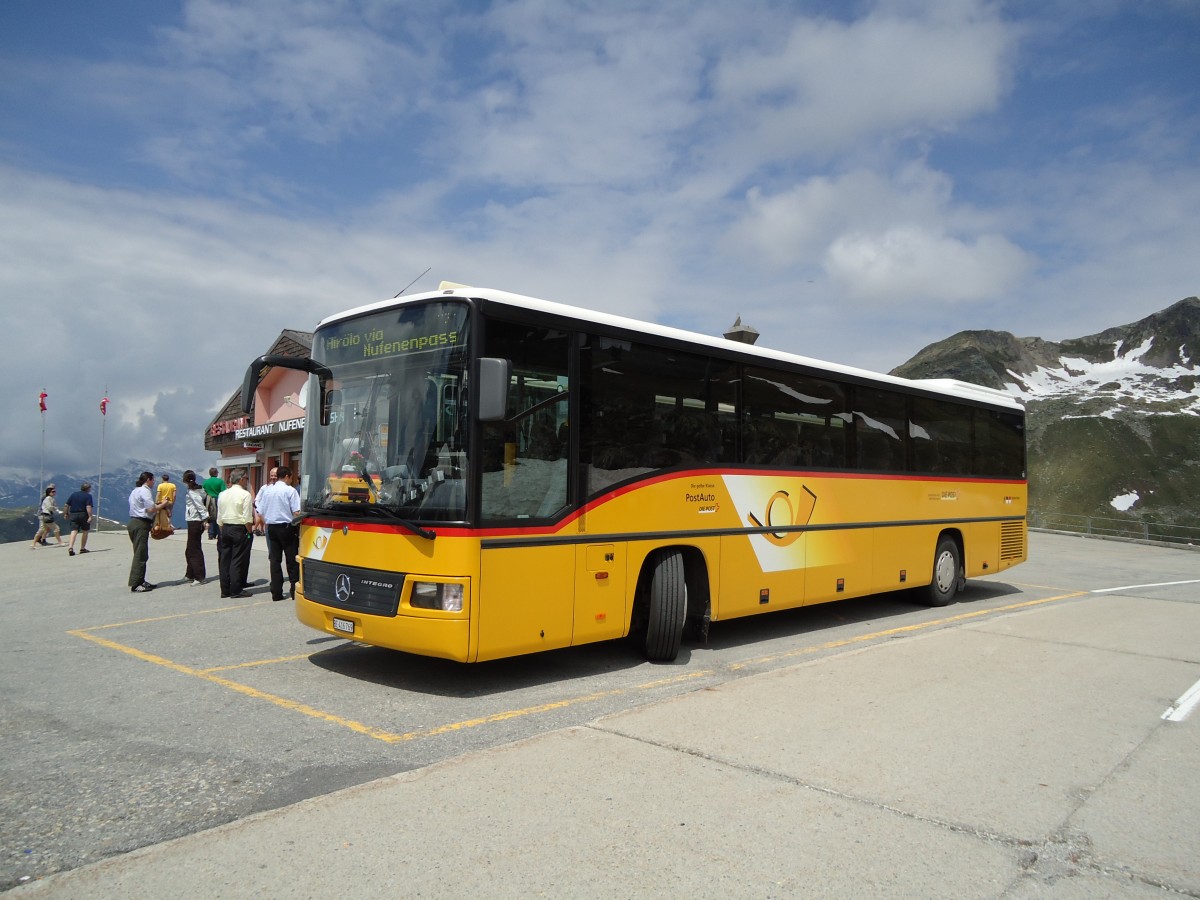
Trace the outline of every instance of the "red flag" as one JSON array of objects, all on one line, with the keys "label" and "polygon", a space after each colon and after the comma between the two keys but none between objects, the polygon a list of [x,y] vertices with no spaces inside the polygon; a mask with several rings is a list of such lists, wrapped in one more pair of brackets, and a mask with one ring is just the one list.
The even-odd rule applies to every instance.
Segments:
[{"label": "red flag", "polygon": [[46,398],[47,400],[48,394],[44,391],[42,391],[39,396],[39,403],[40,411],[43,412],[47,411]]},{"label": "red flag", "polygon": [[105,397],[100,401],[100,410],[102,415],[106,415],[107,410],[107,406],[109,402],[109,398]]}]

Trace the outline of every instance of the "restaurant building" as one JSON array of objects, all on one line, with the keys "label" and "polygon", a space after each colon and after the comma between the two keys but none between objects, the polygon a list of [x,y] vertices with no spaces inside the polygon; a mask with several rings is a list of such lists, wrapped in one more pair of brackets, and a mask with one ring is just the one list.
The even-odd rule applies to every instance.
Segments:
[{"label": "restaurant building", "polygon": [[[232,469],[245,468],[249,472],[252,492],[266,483],[269,469],[285,464],[299,473],[307,396],[307,373],[274,366],[257,386],[253,411],[249,415],[241,410],[240,385],[210,423],[205,434],[204,445],[206,450],[221,453],[214,463],[227,483]],[[305,359],[311,355],[313,333],[285,329],[264,353]]]}]

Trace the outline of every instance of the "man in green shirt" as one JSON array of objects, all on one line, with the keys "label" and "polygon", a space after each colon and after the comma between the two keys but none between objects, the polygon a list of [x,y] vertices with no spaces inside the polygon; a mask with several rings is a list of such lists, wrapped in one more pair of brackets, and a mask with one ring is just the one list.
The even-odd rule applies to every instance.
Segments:
[{"label": "man in green shirt", "polygon": [[219,477],[217,467],[209,467],[209,478],[205,479],[201,485],[207,496],[207,505],[209,519],[208,540],[215,540],[218,535],[217,512],[217,496],[227,488],[225,481]]}]

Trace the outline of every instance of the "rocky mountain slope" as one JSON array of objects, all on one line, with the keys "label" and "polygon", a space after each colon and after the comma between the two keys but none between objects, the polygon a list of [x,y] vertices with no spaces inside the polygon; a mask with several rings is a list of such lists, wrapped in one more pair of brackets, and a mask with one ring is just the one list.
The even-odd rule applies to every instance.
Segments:
[{"label": "rocky mountain slope", "polygon": [[1121,518],[1139,518],[1193,527],[1200,526],[1200,298],[1190,297],[1137,322],[1111,328],[1094,335],[1058,342],[994,331],[964,331],[925,348],[891,374],[912,378],[950,377],[1007,390],[1026,402],[1031,504],[1038,512]]}]

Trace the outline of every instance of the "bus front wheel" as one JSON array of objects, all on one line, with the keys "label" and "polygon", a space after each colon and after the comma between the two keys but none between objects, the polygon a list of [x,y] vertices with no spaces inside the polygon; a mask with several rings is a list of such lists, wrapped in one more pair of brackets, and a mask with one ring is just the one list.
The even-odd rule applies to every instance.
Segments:
[{"label": "bus front wheel", "polygon": [[951,537],[944,535],[938,541],[934,556],[932,579],[927,589],[926,597],[931,606],[946,606],[953,602],[959,586],[962,566],[960,553],[957,542]]},{"label": "bus front wheel", "polygon": [[683,554],[677,550],[663,551],[654,563],[651,580],[645,644],[645,655],[652,661],[670,662],[675,660],[678,655],[687,608],[687,592]]}]

